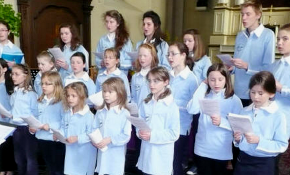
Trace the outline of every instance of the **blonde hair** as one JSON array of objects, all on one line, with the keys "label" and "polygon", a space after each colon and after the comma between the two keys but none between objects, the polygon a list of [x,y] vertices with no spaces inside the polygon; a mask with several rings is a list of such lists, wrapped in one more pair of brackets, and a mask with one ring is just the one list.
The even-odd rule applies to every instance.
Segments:
[{"label": "blonde hair", "polygon": [[26,76],[23,87],[25,91],[33,91],[31,72],[29,66],[26,64],[15,64],[14,66],[13,64],[12,70],[13,72],[13,69],[18,69],[22,71]]},{"label": "blonde hair", "polygon": [[118,67],[120,66],[120,52],[115,48],[109,48],[105,50],[104,53],[104,57],[106,53],[112,53],[113,54],[115,58],[119,60],[119,63],[115,66]]},{"label": "blonde hair", "polygon": [[70,107],[67,100],[68,94],[68,90],[71,89],[75,91],[78,96],[79,100],[79,102],[77,106],[74,108],[78,109],[76,111],[83,109],[86,104],[86,100],[88,97],[88,91],[86,85],[82,82],[73,82],[75,83],[68,84],[64,89],[64,94],[65,96],[63,105],[65,110],[68,110]]},{"label": "blonde hair", "polygon": [[[151,66],[149,67],[153,68],[158,66],[159,62],[156,50],[154,46],[154,45],[147,43],[143,43],[145,44],[141,44],[139,47],[138,52],[139,54],[140,48],[144,48],[149,50],[152,57]],[[135,60],[135,68],[136,72],[140,72],[142,68],[141,63],[140,65],[139,58],[136,62]]]},{"label": "blonde hair", "polygon": [[[254,10],[256,14],[260,14],[262,17],[262,3],[258,0],[247,0],[242,4],[241,5],[241,9],[248,7],[252,7]],[[259,21],[261,18],[260,16],[260,18]]]},{"label": "blonde hair", "polygon": [[[122,79],[118,77],[114,77],[107,79],[102,85],[102,91],[115,91],[117,94],[117,104],[118,104],[120,109],[124,107],[124,108],[128,109],[126,105],[127,101],[127,94],[124,83]],[[102,106],[99,108],[101,109],[105,107],[106,104],[109,109],[109,105],[104,102]]]},{"label": "blonde hair", "polygon": [[279,30],[279,31],[284,30],[290,32],[290,23],[283,25]]},{"label": "blonde hair", "polygon": [[43,58],[47,61],[54,64],[52,65],[55,65],[55,59],[51,53],[47,51],[43,51],[37,55],[37,59],[39,59]]},{"label": "blonde hair", "polygon": [[[43,72],[41,79],[41,83],[44,83],[42,82],[44,78],[47,78],[49,82],[51,82],[54,89],[53,95],[54,99],[53,98],[52,104],[58,103],[58,102],[63,100],[63,85],[62,80],[58,72],[52,71],[48,71],[44,73]],[[43,92],[42,95],[38,98],[38,102],[41,102],[44,98],[45,94]]]}]

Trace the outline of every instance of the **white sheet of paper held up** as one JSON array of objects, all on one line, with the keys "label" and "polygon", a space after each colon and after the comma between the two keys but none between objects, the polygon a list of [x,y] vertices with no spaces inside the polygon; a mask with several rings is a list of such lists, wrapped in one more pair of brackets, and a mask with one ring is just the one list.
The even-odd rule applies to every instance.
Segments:
[{"label": "white sheet of paper held up", "polygon": [[15,127],[0,125],[0,145],[7,140],[5,139],[12,134],[16,128]]},{"label": "white sheet of paper held up", "polygon": [[[99,129],[96,129],[96,130],[89,134],[88,135],[92,142],[96,144],[97,144],[103,140],[102,134],[101,133]],[[106,145],[104,148],[100,149],[102,152],[105,152],[108,148]]]},{"label": "white sheet of paper held up", "polygon": [[44,125],[45,124],[43,124],[37,119],[33,116],[28,116],[30,117],[20,118],[23,120],[31,127],[37,129],[38,129]]},{"label": "white sheet of paper held up", "polygon": [[63,143],[66,144],[71,144],[67,142],[65,137],[57,130],[51,128],[51,129],[53,133],[53,135],[55,135],[57,139],[58,140]]},{"label": "white sheet of paper held up", "polygon": [[245,115],[241,115],[230,113],[229,113],[227,117],[233,131],[235,132],[239,132],[243,134],[246,133],[253,133],[252,124],[251,125],[251,120],[250,116]]},{"label": "white sheet of paper held up", "polygon": [[136,117],[130,116],[127,117],[127,118],[134,126],[140,130],[142,130],[151,131],[150,127],[149,127],[144,119]]},{"label": "white sheet of paper held up", "polygon": [[215,99],[200,99],[199,102],[201,111],[205,114],[211,116],[216,115],[220,115],[220,107],[219,100]]},{"label": "white sheet of paper held up", "polygon": [[60,59],[65,59],[64,55],[60,48],[56,47],[54,48],[49,48],[48,51],[52,54],[55,59],[55,60]]},{"label": "white sheet of paper held up", "polygon": [[132,61],[136,61],[134,60],[138,59],[138,52],[126,52],[130,57]]},{"label": "white sheet of paper held up", "polygon": [[93,52],[94,55],[102,59],[102,61],[104,57],[104,53],[102,52]]},{"label": "white sheet of paper held up", "polygon": [[3,116],[10,118],[12,118],[12,114],[3,106],[2,105],[1,103],[0,106],[0,114]]},{"label": "white sheet of paper held up", "polygon": [[97,93],[89,96],[89,98],[88,98],[90,102],[94,104],[94,105],[98,107],[102,105],[104,102],[103,96],[102,95],[102,91],[101,91]]},{"label": "white sheet of paper held up", "polygon": [[232,58],[232,56],[228,54],[221,54],[217,55],[218,59],[219,57],[221,61],[226,65],[230,66],[234,66],[234,65],[231,60]]},{"label": "white sheet of paper held up", "polygon": [[129,108],[129,113],[130,111],[131,116],[138,117],[138,105],[135,103],[127,103],[127,107]]}]

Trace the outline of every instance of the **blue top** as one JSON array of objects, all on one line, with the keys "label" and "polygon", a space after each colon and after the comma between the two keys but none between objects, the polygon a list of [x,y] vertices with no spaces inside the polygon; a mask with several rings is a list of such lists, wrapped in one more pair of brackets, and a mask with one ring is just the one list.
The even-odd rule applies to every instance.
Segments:
[{"label": "blue top", "polygon": [[[156,47],[157,54],[159,62],[159,64],[157,65],[165,67],[169,70],[171,70],[171,67],[166,56],[168,53],[169,47],[166,41],[162,40],[162,42],[158,45]],[[136,46],[136,50],[138,50],[140,45],[147,42],[147,39],[146,38],[142,41],[137,42]],[[155,40],[156,39],[154,39],[149,42],[152,44],[154,44]]]},{"label": "blue top", "polygon": [[132,76],[131,83],[131,103],[135,103],[139,106],[140,106],[143,100],[150,94],[150,90],[146,79],[146,76],[149,71],[150,70],[141,70],[141,71],[136,73]]},{"label": "blue top", "polygon": [[109,109],[106,107],[100,110],[98,110],[95,116],[95,122],[96,128],[99,128],[103,137],[103,138],[110,137],[111,139],[111,143],[107,145],[108,149],[104,152],[98,150],[98,155],[96,172],[100,174],[120,175],[124,174],[125,161],[126,145],[129,142],[131,134],[131,123],[127,120],[127,116],[131,116],[130,115],[129,111],[123,108],[121,110],[118,105]]},{"label": "blue top", "polygon": [[[120,51],[120,69],[123,70],[129,70],[132,66],[132,62],[131,57],[126,53],[128,52],[132,52],[133,48],[132,43],[130,39],[127,39],[129,40],[125,43]],[[97,45],[96,52],[100,52],[103,53],[106,49],[110,48],[115,47],[115,39],[110,40],[108,36],[108,34],[106,34],[101,37]],[[97,67],[100,69],[102,68],[101,66],[102,58],[96,56],[95,59]]]},{"label": "blue top", "polygon": [[124,83],[127,95],[127,101],[130,101],[131,97],[130,92],[130,88],[128,79],[126,75],[121,71],[117,68],[115,71],[109,74],[107,72],[107,70],[106,70],[98,75],[96,81],[96,93],[102,91],[102,84],[108,79],[112,77],[118,77],[122,79]]},{"label": "blue top", "polygon": [[11,112],[13,116],[12,123],[18,125],[27,125],[20,117],[26,118],[32,116],[36,117],[37,115],[38,117],[37,97],[37,94],[30,88],[31,90],[28,91],[23,88],[21,88],[15,87],[14,93],[12,94],[10,99],[10,103],[12,107],[12,111]]},{"label": "blue top", "polygon": [[[23,56],[24,55],[21,50],[20,48],[15,45],[9,40],[8,39],[8,43],[3,46],[4,45],[0,44],[0,58],[1,58],[5,59],[2,56],[2,54],[13,55],[22,55],[23,58],[22,58],[21,62],[17,62],[20,64],[20,63],[24,64],[25,62],[25,60]],[[10,61],[12,60],[7,60]]]},{"label": "blue top", "polygon": [[[41,102],[38,102],[38,112],[39,116],[37,117],[39,121],[43,124],[48,124],[50,128],[57,130],[60,130],[60,125],[64,114],[62,102],[58,102],[54,104],[52,104],[52,100],[54,99],[47,99],[47,97],[45,95],[43,99]],[[35,135],[37,139],[39,139],[53,141],[53,136],[52,132],[47,131],[43,130],[37,130],[36,134]]]},{"label": "blue top", "polygon": [[275,100],[278,106],[279,106],[279,110],[285,114],[287,123],[287,128],[288,138],[290,135],[290,89],[290,80],[290,56],[288,57],[283,57],[275,62],[270,66],[270,70],[273,74],[276,80],[280,82],[282,84],[282,88],[281,92],[276,92],[275,96]]},{"label": "blue top", "polygon": [[[235,95],[226,99],[225,98],[225,89],[224,89],[218,93],[212,92],[211,90],[209,94],[205,95],[205,93],[208,87],[209,86],[204,83],[203,82],[194,94],[193,97],[188,104],[187,109],[189,113],[194,114],[200,113],[198,124],[198,130],[196,136],[195,142],[194,153],[200,156],[220,160],[231,160],[233,156],[232,155],[232,149],[233,133],[228,121],[227,116],[228,113],[239,113],[242,108],[242,104],[239,98]],[[219,100],[220,108],[220,112],[221,122],[219,126],[213,125],[210,116],[203,113],[200,108],[199,99],[204,99],[202,98],[209,99],[215,99]]]},{"label": "blue top", "polygon": [[94,119],[94,115],[91,112],[87,104],[82,110],[77,112],[73,114],[71,109],[67,111],[62,119],[61,126],[61,131],[66,138],[73,136],[78,136],[78,141],[74,143],[66,145],[65,163],[64,168],[64,174],[83,175],[93,175],[96,162],[96,157],[97,151],[95,147],[91,143],[88,134],[92,132],[92,124]]},{"label": "blue top", "polygon": [[86,85],[88,92],[88,96],[95,94],[96,90],[95,92],[95,84],[94,82],[85,71],[83,75],[83,76],[79,78],[76,77],[73,73],[70,75],[66,77],[65,78],[63,84],[64,82],[64,86],[66,86],[71,83],[76,82],[82,82]]},{"label": "blue top", "polygon": [[85,69],[88,71],[89,67],[89,54],[85,48],[81,45],[79,45],[74,51],[70,50],[72,49],[70,48],[65,45],[64,48],[63,53],[65,58],[64,58],[69,67],[68,68],[67,70],[66,70],[62,68],[59,69],[59,72],[63,80],[66,76],[67,76],[71,74],[72,73],[73,73],[71,66],[70,61],[72,55],[77,52],[81,52],[85,55],[86,63]]},{"label": "blue top", "polygon": [[272,30],[265,28],[261,23],[258,28],[251,32],[249,36],[247,34],[248,32],[246,30],[239,32],[236,38],[234,58],[239,58],[248,63],[248,70],[235,68],[233,72],[235,75],[234,88],[237,96],[242,99],[249,99],[248,86],[251,77],[260,71],[265,70],[267,66],[274,62],[275,50],[275,36]]},{"label": "blue top", "polygon": [[[0,103],[7,111],[11,111],[11,106],[9,102],[10,101],[10,97],[7,93],[5,85],[5,81],[1,81],[3,82],[0,82]],[[9,122],[9,118],[8,117],[2,118],[0,113],[0,121],[5,122]]]},{"label": "blue top", "polygon": [[288,136],[286,130],[286,122],[285,115],[279,111],[279,107],[274,101],[267,107],[262,107],[259,109],[255,109],[253,104],[249,106],[244,108],[240,113],[242,115],[247,115],[251,117],[252,121],[252,127],[255,135],[259,136],[259,144],[251,144],[247,142],[245,137],[243,135],[238,145],[235,141],[235,146],[239,147],[240,150],[252,156],[259,157],[274,157],[281,153],[285,152],[288,146]]},{"label": "blue top", "polygon": [[207,73],[208,69],[212,64],[210,58],[206,55],[205,55],[199,60],[194,62],[194,65],[192,70],[196,77],[197,77],[198,81],[199,84],[207,78]]},{"label": "blue top", "polygon": [[[180,130],[179,115],[179,111],[178,107],[173,100],[173,97],[170,95],[165,98],[157,101],[155,99],[151,99],[148,103],[142,102],[142,103],[139,109],[139,117],[144,119],[150,128],[151,130],[151,136],[149,141],[142,140],[140,155],[138,159],[137,167],[143,172],[149,174],[167,175],[171,175],[173,167],[174,142],[179,138]],[[137,137],[138,135],[138,127],[137,129]]]},{"label": "blue top", "polygon": [[190,100],[198,86],[198,81],[196,77],[188,67],[186,65],[186,68],[180,72],[177,76],[174,76],[174,70],[170,71],[170,76],[171,74],[170,81],[170,88],[172,91],[173,97],[175,102],[178,106],[179,107],[180,121],[180,135],[189,135],[192,121],[192,115],[187,112],[186,108],[187,104]]}]

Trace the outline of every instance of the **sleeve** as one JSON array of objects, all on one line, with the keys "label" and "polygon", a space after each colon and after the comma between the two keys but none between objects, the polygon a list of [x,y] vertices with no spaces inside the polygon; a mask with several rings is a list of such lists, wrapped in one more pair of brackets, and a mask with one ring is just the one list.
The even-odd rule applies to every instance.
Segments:
[{"label": "sleeve", "polygon": [[128,79],[126,75],[124,74],[122,77],[122,78],[124,82],[125,88],[127,95],[127,101],[130,102],[131,98],[130,87]]},{"label": "sleeve", "polygon": [[202,72],[202,81],[206,79],[207,78],[207,74],[208,68],[212,65],[211,61],[209,57],[205,55],[205,62]]},{"label": "sleeve", "polygon": [[158,52],[161,52],[159,53],[158,54],[160,63],[159,63],[160,65],[165,67],[169,70],[171,70],[171,67],[166,56],[168,52],[169,46],[167,43],[168,42],[162,41],[157,48]]},{"label": "sleeve", "polygon": [[139,47],[142,43],[144,41],[140,41],[136,43],[136,51],[138,51]]},{"label": "sleeve", "polygon": [[132,52],[133,48],[132,43],[130,39],[128,39],[128,40],[122,48],[121,52],[120,65],[122,68],[129,69],[132,67],[132,61],[131,57],[126,53],[128,52]]},{"label": "sleeve", "polygon": [[[96,48],[96,52],[101,52],[99,53],[103,52],[102,45],[103,47],[103,39],[102,38],[104,37],[101,37],[98,43]],[[101,58],[97,56],[95,56],[95,61],[96,65],[99,69],[103,67],[101,67],[102,58]]]},{"label": "sleeve", "polygon": [[208,85],[202,82],[193,95],[191,100],[189,101],[187,105],[187,109],[188,113],[193,114],[198,114],[200,112],[199,99],[203,99],[205,95],[206,91],[208,87]]},{"label": "sleeve", "polygon": [[282,86],[281,92],[281,96],[286,97],[290,97],[290,88],[286,86]]},{"label": "sleeve", "polygon": [[276,118],[277,126],[273,129],[275,129],[273,138],[272,139],[268,139],[260,135],[259,134],[260,140],[256,148],[256,150],[267,154],[270,156],[275,156],[279,153],[283,153],[288,147],[288,138],[286,130],[286,119],[284,115],[283,114],[279,117]]},{"label": "sleeve", "polygon": [[97,78],[95,82],[96,82],[96,91],[95,92],[97,93],[101,91],[101,85],[99,81],[98,82],[98,78],[100,78],[100,76],[97,76]]},{"label": "sleeve", "polygon": [[93,122],[93,114],[91,113],[88,114],[90,115],[85,117],[87,118],[85,129],[85,132],[82,133],[78,135],[78,142],[79,144],[83,144],[91,141],[90,140],[90,139],[88,135],[89,134],[92,132],[93,128],[92,124]]},{"label": "sleeve", "polygon": [[92,82],[94,81],[90,79],[88,83],[88,96],[92,95],[96,93],[96,87],[95,89],[96,86],[94,82]]},{"label": "sleeve", "polygon": [[179,137],[180,133],[180,129],[179,110],[177,105],[171,105],[167,111],[167,114],[166,114],[168,118],[166,120],[165,128],[156,129],[151,130],[151,134],[150,141],[148,142],[155,144],[166,144],[175,142]]},{"label": "sleeve", "polygon": [[[127,144],[129,142],[131,134],[131,123],[125,118],[128,116],[130,116],[129,112],[126,112],[124,117],[123,128],[121,132],[117,135],[111,136],[112,145],[119,146]],[[119,117],[121,117],[120,115]]]},{"label": "sleeve", "polygon": [[31,114],[35,117],[36,117],[40,114],[38,114],[38,109],[37,94],[35,92],[31,92],[30,100],[30,104]]},{"label": "sleeve", "polygon": [[137,100],[137,96],[135,87],[136,79],[136,73],[132,76],[131,83],[131,102],[134,103],[138,103]]}]

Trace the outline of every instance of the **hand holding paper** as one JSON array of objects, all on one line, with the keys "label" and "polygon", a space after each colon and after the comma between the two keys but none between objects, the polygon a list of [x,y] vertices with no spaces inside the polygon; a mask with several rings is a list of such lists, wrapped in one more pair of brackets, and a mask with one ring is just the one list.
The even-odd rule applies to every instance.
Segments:
[{"label": "hand holding paper", "polygon": [[29,116],[31,117],[20,118],[23,120],[32,128],[38,129],[42,127],[44,125],[42,123],[33,116]]},{"label": "hand holding paper", "polygon": [[220,54],[216,56],[226,65],[229,66],[234,66],[233,62],[232,61],[231,62],[232,58],[229,54]]},{"label": "hand holding paper", "polygon": [[221,115],[220,114],[220,107],[219,100],[215,99],[200,99],[199,102],[201,111],[205,114],[211,116]]},{"label": "hand holding paper", "polygon": [[55,59],[56,60],[60,59],[64,59],[65,58],[63,53],[60,48],[56,47],[54,48],[49,48],[48,51],[52,54]]},{"label": "hand holding paper", "polygon": [[134,126],[140,130],[151,131],[150,127],[149,127],[144,119],[136,117],[128,116],[127,118]]},{"label": "hand holding paper", "polygon": [[58,140],[63,143],[65,144],[69,144],[69,141],[68,143],[66,139],[58,130],[52,129],[51,129],[53,132],[53,137],[57,139],[55,140]]},{"label": "hand holding paper", "polygon": [[[102,134],[101,133],[99,129],[96,129],[95,131],[89,134],[88,135],[92,142],[95,146],[103,140]],[[100,149],[102,152],[103,152],[107,150],[109,148],[106,146]]]},{"label": "hand holding paper", "polygon": [[0,105],[0,115],[10,118],[12,118],[12,114],[10,112],[4,108],[4,105],[3,107],[1,103]]},{"label": "hand holding paper", "polygon": [[253,131],[250,117],[245,115],[241,115],[230,113],[229,113],[227,117],[232,129],[234,132],[238,132],[242,134],[249,133],[253,133]]}]

